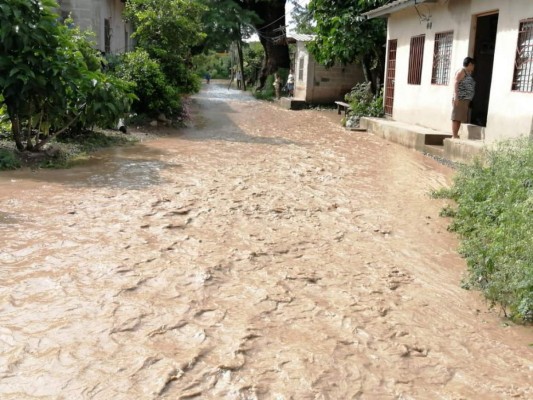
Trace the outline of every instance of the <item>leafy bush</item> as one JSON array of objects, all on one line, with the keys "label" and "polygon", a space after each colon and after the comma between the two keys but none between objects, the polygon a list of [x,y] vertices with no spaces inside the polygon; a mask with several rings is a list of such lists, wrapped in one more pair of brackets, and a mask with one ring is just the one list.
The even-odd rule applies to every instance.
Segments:
[{"label": "leafy bush", "polygon": [[16,169],[20,167],[20,162],[19,160],[12,149],[0,148],[0,170],[11,170]]},{"label": "leafy bush", "polygon": [[503,142],[493,150],[489,150],[483,163],[479,160],[470,166],[463,166],[456,176],[453,187],[446,193],[458,203],[450,229],[459,233],[462,239],[460,251],[467,261],[468,267],[468,274],[464,281],[464,287],[480,289],[492,305],[499,304],[507,315],[516,320],[533,322],[533,141],[524,138],[518,140]]},{"label": "leafy bush", "polygon": [[131,37],[136,40],[138,48],[146,50],[152,59],[157,60],[167,80],[173,88],[180,88],[182,93],[191,93],[199,90],[201,81],[192,68],[192,49],[201,45],[206,36],[201,27],[201,18],[206,9],[202,2],[182,0],[128,0],[126,4],[124,17],[135,25],[135,32]]},{"label": "leafy bush", "polygon": [[373,95],[371,88],[371,82],[366,83],[359,83],[354,86],[349,93],[345,94],[345,101],[349,103],[351,108],[351,114],[360,117],[381,117],[384,115],[383,104],[383,98],[380,93]]},{"label": "leafy bush", "polygon": [[231,63],[229,53],[218,53],[211,51],[207,54],[201,54],[194,56],[193,61],[197,74],[203,78],[208,72],[212,79],[228,79]]},{"label": "leafy bush", "polygon": [[267,100],[272,101],[275,97],[275,90],[273,84],[274,80],[274,76],[273,75],[269,75],[266,80],[265,87],[261,90],[256,90],[253,94],[255,98],[262,100]]},{"label": "leafy bush", "polygon": [[50,139],[75,125],[90,126],[100,122],[108,123],[121,117],[129,108],[132,98],[127,91],[127,85],[115,78],[106,77],[100,69],[100,57],[88,41],[87,35],[58,22],[57,3],[53,0],[30,1],[10,0],[3,0],[0,6],[0,85],[1,100],[6,107],[11,123],[12,136],[18,150],[40,151]]},{"label": "leafy bush", "polygon": [[119,77],[134,84],[134,90],[138,100],[133,102],[132,109],[139,114],[147,114],[152,116],[156,116],[160,113],[164,113],[168,116],[174,115],[180,112],[181,108],[181,103],[179,94],[177,89],[170,85],[157,60],[152,59],[146,51],[142,49],[138,49],[133,52],[128,53],[124,55],[121,61],[117,63],[115,74]]}]

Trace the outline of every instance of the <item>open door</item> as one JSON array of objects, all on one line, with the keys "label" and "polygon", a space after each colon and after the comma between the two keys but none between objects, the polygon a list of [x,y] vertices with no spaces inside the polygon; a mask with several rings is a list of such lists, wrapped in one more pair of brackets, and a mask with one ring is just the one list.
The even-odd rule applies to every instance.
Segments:
[{"label": "open door", "polygon": [[476,61],[475,71],[473,75],[476,82],[476,87],[475,96],[472,102],[472,109],[470,121],[473,124],[485,127],[487,122],[487,117],[490,98],[490,92],[493,72],[494,54],[497,33],[498,19],[499,13],[494,13],[477,16],[474,49],[474,57]]}]

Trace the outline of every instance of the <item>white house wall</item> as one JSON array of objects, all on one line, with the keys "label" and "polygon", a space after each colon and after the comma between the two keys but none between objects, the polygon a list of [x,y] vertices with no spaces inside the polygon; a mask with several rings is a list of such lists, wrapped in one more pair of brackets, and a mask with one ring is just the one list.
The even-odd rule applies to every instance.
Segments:
[{"label": "white house wall", "polygon": [[[425,22],[420,22],[418,13],[413,7],[390,15],[388,23],[388,39],[397,39],[397,49],[393,119],[444,131],[450,131],[451,125],[450,117],[454,75],[456,71],[462,67],[464,57],[473,55],[474,40],[472,24],[477,15],[498,10],[499,16],[487,124],[485,131],[485,139],[489,141],[503,138],[531,134],[533,127],[533,93],[515,92],[511,91],[520,20],[533,17],[533,0],[452,0],[440,1],[436,4],[429,3],[417,6],[422,13],[431,15],[432,26],[428,28]],[[435,33],[454,31],[454,39],[451,58],[450,80],[447,85],[431,85]],[[407,84],[410,42],[412,36],[426,34],[424,50],[421,85]]]},{"label": "white house wall", "polygon": [[[309,54],[305,46],[305,42],[298,41],[297,44],[297,49],[295,59],[295,69],[294,73],[295,77],[295,81],[294,98],[302,100],[307,101],[307,91],[310,87],[310,79],[313,71],[309,71]],[[302,69],[302,76],[300,76],[300,69]],[[299,64],[303,61],[303,67]]]},{"label": "white house wall", "polygon": [[131,40],[130,38],[132,31],[130,24],[123,21],[122,14],[125,7],[124,3],[119,0],[59,0],[60,8],[64,15],[71,14],[75,24],[84,30],[89,29],[93,31],[96,35],[97,46],[101,51],[105,51],[105,20],[109,19],[111,31],[110,40],[110,49],[113,54],[125,52],[131,48]]},{"label": "white house wall", "polygon": [[[295,98],[303,100],[310,103],[332,103],[337,100],[343,100],[345,94],[349,92],[356,83],[364,81],[364,75],[361,68],[357,65],[353,64],[345,66],[340,65],[336,65],[328,69],[317,63],[312,55],[310,55],[305,46],[305,42],[297,42],[297,46],[295,76]],[[304,59],[303,79],[299,79],[300,58]]]}]

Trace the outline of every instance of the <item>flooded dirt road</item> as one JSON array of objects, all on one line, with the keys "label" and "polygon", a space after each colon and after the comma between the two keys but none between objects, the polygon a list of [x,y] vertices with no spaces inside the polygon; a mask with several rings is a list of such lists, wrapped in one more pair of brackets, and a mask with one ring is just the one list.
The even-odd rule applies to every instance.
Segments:
[{"label": "flooded dirt road", "polygon": [[437,216],[444,201],[429,199],[428,191],[449,184],[453,171],[420,154],[365,133],[350,133],[341,128],[336,112],[283,110],[274,104],[258,102],[224,86],[211,85],[194,98],[194,127],[131,147],[103,152],[85,166],[63,171],[0,173],[0,399],[273,399],[533,399],[533,331],[529,328],[506,325],[495,311],[489,311],[477,293],[459,288],[465,263],[457,254],[458,239],[446,229],[448,221]]}]

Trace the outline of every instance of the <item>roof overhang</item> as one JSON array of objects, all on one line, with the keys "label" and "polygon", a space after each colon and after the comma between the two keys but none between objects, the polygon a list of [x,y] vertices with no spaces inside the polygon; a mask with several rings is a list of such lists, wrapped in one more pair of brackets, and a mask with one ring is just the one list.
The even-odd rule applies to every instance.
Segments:
[{"label": "roof overhang", "polygon": [[439,0],[397,0],[388,4],[375,9],[365,13],[361,15],[367,19],[380,18],[388,18],[391,14],[407,8],[415,6],[419,4],[426,3],[434,3]]},{"label": "roof overhang", "polygon": [[316,35],[302,34],[293,33],[288,33],[290,34],[287,34],[287,43],[305,42],[309,42],[315,39]]}]

